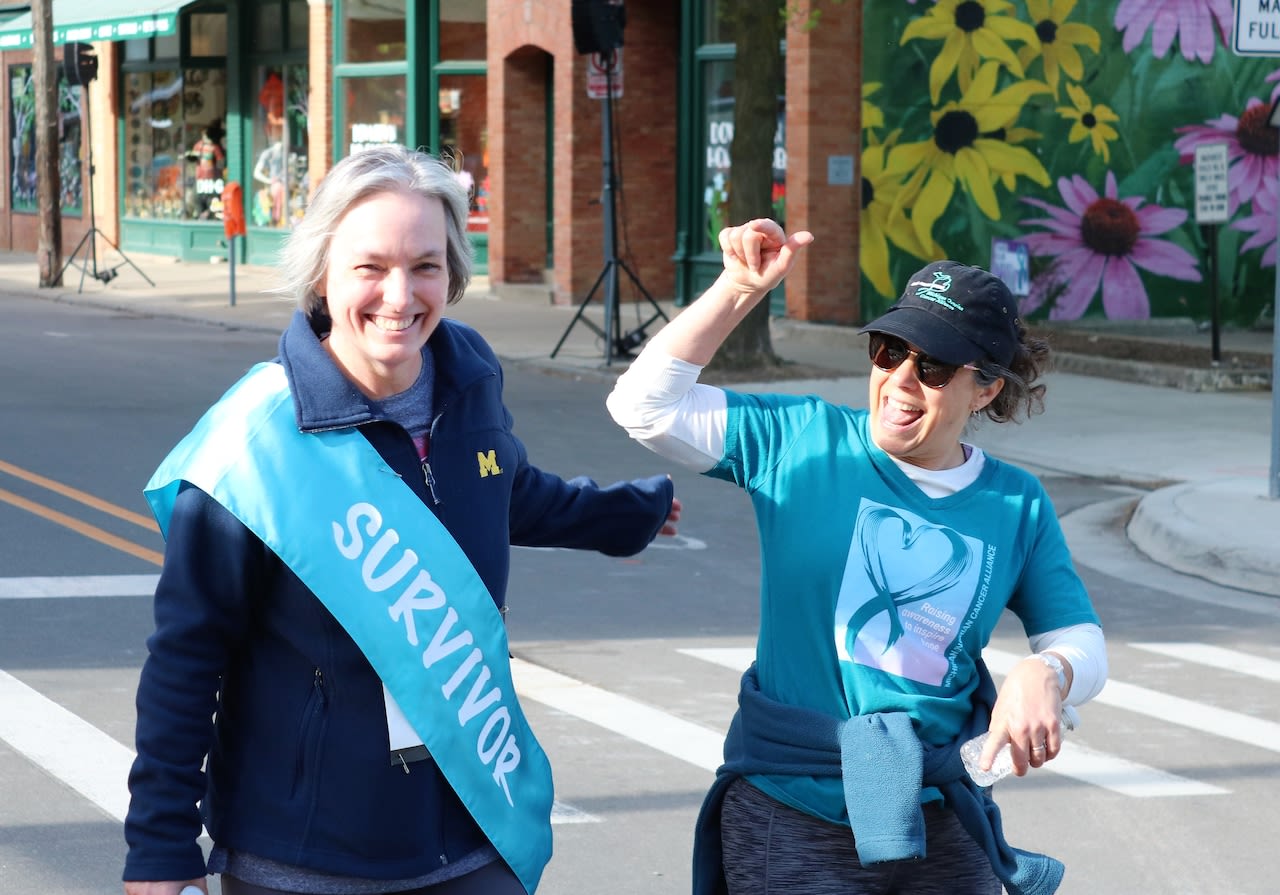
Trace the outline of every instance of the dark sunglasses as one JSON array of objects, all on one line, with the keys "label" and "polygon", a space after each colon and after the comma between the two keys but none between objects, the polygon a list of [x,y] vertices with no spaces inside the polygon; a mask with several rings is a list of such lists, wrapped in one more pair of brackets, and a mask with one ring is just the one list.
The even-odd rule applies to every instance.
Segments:
[{"label": "dark sunglasses", "polygon": [[887,373],[894,371],[909,357],[913,358],[916,378],[925,386],[935,389],[941,389],[947,385],[961,368],[981,373],[980,367],[969,364],[958,365],[946,363],[910,348],[906,342],[899,338],[880,333],[872,333],[869,344],[869,354],[871,362],[879,369]]}]

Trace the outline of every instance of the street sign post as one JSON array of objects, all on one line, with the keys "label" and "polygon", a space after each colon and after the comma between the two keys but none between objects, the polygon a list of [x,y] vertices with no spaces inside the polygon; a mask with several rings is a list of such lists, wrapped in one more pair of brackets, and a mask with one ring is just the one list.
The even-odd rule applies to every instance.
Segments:
[{"label": "street sign post", "polygon": [[1237,55],[1280,55],[1280,4],[1272,0],[1236,0],[1233,49]]},{"label": "street sign post", "polygon": [[[1280,56],[1280,4],[1274,0],[1236,0],[1232,46],[1235,53],[1241,55]],[[1272,380],[1272,422],[1271,461],[1268,482],[1270,499],[1280,499],[1280,265],[1277,265],[1272,307],[1273,345]],[[1277,117],[1277,106],[1273,105],[1269,121],[1271,127],[1280,127],[1280,121]]]},{"label": "street sign post", "polygon": [[1211,362],[1216,367],[1221,361],[1218,267],[1218,225],[1229,220],[1228,170],[1229,166],[1228,147],[1226,143],[1196,145],[1194,159],[1195,203],[1195,220],[1201,226],[1208,248],[1211,324]]}]

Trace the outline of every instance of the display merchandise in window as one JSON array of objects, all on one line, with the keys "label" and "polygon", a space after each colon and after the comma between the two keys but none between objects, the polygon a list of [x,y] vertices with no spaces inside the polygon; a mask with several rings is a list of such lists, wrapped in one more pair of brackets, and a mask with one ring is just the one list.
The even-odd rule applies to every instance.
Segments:
[{"label": "display merchandise in window", "polygon": [[[14,211],[35,213],[38,209],[35,149],[35,92],[32,84],[32,65],[16,65],[9,68],[10,88],[9,124],[10,128],[10,206]],[[83,196],[81,151],[83,142],[81,104],[85,98],[81,86],[69,84],[59,68],[57,120],[58,134],[58,159],[61,210],[66,214],[79,216],[82,211]]]},{"label": "display merchandise in window", "polygon": [[248,210],[249,223],[258,227],[289,228],[300,220],[305,210],[308,187],[307,131],[308,121],[307,95],[308,75],[306,65],[291,65],[282,67],[264,67],[259,70],[259,82],[254,132],[254,164],[252,175],[254,186]]},{"label": "display merchandise in window", "polygon": [[220,220],[220,197],[225,169],[224,120],[226,105],[225,72],[219,68],[126,73],[125,160],[125,214],[130,217],[171,220]]}]

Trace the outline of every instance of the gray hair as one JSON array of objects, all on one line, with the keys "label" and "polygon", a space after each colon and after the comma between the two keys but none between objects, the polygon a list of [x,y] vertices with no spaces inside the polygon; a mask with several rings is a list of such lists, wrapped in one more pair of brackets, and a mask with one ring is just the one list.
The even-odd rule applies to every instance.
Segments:
[{"label": "gray hair", "polygon": [[280,268],[285,283],[277,291],[294,299],[298,307],[310,317],[323,310],[323,300],[316,291],[327,270],[332,234],[345,214],[355,205],[376,193],[401,192],[442,200],[447,235],[446,262],[449,279],[447,302],[451,304],[462,298],[471,278],[473,249],[466,234],[469,200],[467,189],[448,164],[435,156],[394,144],[364,148],[338,162],[321,181],[311,199],[305,215],[289,235],[280,252]]}]

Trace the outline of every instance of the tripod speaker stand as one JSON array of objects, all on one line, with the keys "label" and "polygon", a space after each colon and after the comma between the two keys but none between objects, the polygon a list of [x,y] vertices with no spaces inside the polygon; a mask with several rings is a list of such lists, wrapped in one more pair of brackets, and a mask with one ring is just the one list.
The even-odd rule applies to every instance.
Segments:
[{"label": "tripod speaker stand", "polygon": [[[581,321],[605,341],[605,365],[611,365],[614,356],[631,357],[631,351],[644,341],[646,328],[660,318],[666,321],[667,316],[636,275],[617,254],[616,235],[616,180],[613,161],[613,73],[616,57],[614,48],[600,53],[606,77],[606,90],[603,106],[603,169],[604,245],[605,265],[551,353],[554,358],[575,325]],[[623,336],[618,305],[619,270],[625,272],[635,286],[655,310],[651,317]],[[604,325],[600,326],[582,315],[603,283]]]},{"label": "tripod speaker stand", "polygon": [[[90,44],[77,42],[64,44],[64,72],[68,81],[81,87],[80,108],[88,151],[88,188],[86,197],[91,225],[67,259],[57,278],[58,282],[73,263],[82,271],[78,291],[82,293],[86,274],[106,284],[118,275],[119,268],[128,263],[154,288],[155,283],[132,262],[116,244],[112,242],[96,226],[93,195],[94,164],[87,87],[97,76],[98,60]],[[99,269],[95,242],[99,236],[125,260],[114,267]],[[76,258],[84,250],[84,258],[77,263]]]}]

